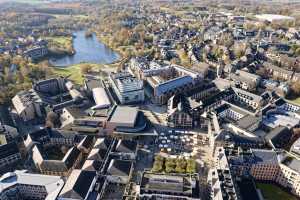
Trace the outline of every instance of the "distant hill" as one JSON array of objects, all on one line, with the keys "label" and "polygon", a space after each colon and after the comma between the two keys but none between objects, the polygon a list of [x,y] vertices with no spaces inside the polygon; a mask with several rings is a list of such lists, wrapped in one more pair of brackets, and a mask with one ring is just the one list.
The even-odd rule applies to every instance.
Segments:
[{"label": "distant hill", "polygon": [[32,4],[45,3],[50,1],[46,0],[0,0],[0,3],[8,2],[12,3],[10,2],[25,3]]}]

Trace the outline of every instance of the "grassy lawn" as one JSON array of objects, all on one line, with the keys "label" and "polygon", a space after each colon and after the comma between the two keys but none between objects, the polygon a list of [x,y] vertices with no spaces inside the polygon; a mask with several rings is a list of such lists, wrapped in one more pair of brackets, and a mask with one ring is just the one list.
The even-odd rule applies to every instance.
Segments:
[{"label": "grassy lawn", "polygon": [[178,55],[180,59],[182,65],[188,67],[192,66],[191,65],[189,58],[187,54],[185,54],[183,49],[179,49],[181,50],[176,50],[176,52]]},{"label": "grassy lawn", "polygon": [[64,76],[64,77],[68,76],[70,80],[74,81],[74,83],[79,84],[83,84],[84,79],[82,74],[81,69],[82,66],[87,64],[92,66],[93,70],[101,69],[102,65],[97,64],[81,63],[83,64],[79,64],[67,67],[53,67],[53,73],[58,76]]},{"label": "grassy lawn", "polygon": [[47,37],[44,39],[49,40],[50,40],[59,45],[59,46],[63,46],[64,47],[69,45],[72,44],[72,37],[66,37],[62,36],[60,37]]},{"label": "grassy lawn", "polygon": [[75,13],[75,15],[63,14],[52,14],[52,16],[54,16],[56,18],[73,18],[84,19],[88,19],[89,17],[89,16],[81,14],[76,15]]},{"label": "grassy lawn", "polygon": [[300,97],[297,98],[292,100],[286,100],[294,104],[296,104],[300,106]]},{"label": "grassy lawn", "polygon": [[62,160],[65,155],[62,151],[60,147],[61,146],[53,146],[55,147],[51,147],[45,150],[45,153],[48,160]]},{"label": "grassy lawn", "polygon": [[260,189],[264,198],[267,200],[297,200],[297,198],[288,193],[284,191],[280,188],[274,185],[270,184],[260,183],[256,183],[258,189]]}]

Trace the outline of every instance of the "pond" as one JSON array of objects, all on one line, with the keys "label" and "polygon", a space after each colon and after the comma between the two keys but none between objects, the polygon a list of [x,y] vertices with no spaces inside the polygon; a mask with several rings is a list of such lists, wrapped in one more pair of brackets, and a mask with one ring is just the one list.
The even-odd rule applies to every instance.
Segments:
[{"label": "pond", "polygon": [[112,63],[116,61],[120,58],[119,54],[118,54],[108,47],[102,43],[98,41],[98,40],[95,34],[94,35],[93,33],[91,37],[86,37],[85,32],[86,31],[79,31],[74,33],[73,44],[73,46],[76,52],[74,55],[70,56],[66,56],[59,58],[52,58],[50,59],[50,63],[55,66],[69,66],[81,63],[87,63],[104,64],[108,64]]}]

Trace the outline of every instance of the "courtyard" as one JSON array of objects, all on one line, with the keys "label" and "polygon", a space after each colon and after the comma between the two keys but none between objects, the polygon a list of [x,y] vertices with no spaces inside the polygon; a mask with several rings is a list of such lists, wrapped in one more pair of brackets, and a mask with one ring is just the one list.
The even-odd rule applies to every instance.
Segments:
[{"label": "courtyard", "polygon": [[266,183],[256,183],[257,189],[260,189],[263,196],[266,200],[297,200],[297,198],[281,189],[281,188],[275,185]]}]

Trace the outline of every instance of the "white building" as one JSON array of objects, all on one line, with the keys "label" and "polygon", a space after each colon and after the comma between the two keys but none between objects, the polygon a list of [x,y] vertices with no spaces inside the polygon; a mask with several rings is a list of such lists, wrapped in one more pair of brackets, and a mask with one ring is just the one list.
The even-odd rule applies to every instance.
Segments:
[{"label": "white building", "polygon": [[28,121],[41,117],[45,115],[45,113],[42,106],[43,102],[39,95],[32,89],[28,91],[22,91],[18,93],[14,98],[13,96],[12,102],[16,112],[24,121]]},{"label": "white building", "polygon": [[62,178],[58,176],[52,176],[28,173],[25,170],[21,171],[10,172],[5,174],[0,178],[0,200],[21,199],[25,199],[46,200],[56,200],[59,193],[64,185],[64,182]]},{"label": "white building", "polygon": [[144,88],[143,81],[135,78],[128,73],[117,73],[119,74],[114,74],[110,75],[110,82],[114,91],[118,98],[121,104],[125,104],[144,101],[145,96],[144,93]]},{"label": "white building", "polygon": [[96,104],[96,105],[91,108],[93,109],[99,109],[106,108],[110,107],[111,103],[109,98],[104,88],[99,87],[97,88],[92,89],[93,97]]},{"label": "white building", "polygon": [[299,197],[300,195],[300,161],[298,158],[285,154],[283,157],[279,156],[280,162],[279,167],[280,165],[280,170],[277,177],[277,182],[281,185],[286,188],[291,189],[291,192]]},{"label": "white building", "polygon": [[216,148],[214,158],[216,167],[209,170],[208,175],[207,181],[209,186],[210,186],[210,195],[209,199],[216,200],[221,200],[230,199],[235,200],[239,199],[238,196],[236,192],[236,186],[232,176],[227,158],[225,154],[225,151],[223,147],[218,147],[220,148]]},{"label": "white building", "polygon": [[255,15],[256,18],[262,21],[277,22],[289,21],[293,21],[296,19],[293,17],[281,15],[269,14],[261,14],[259,15]]}]

